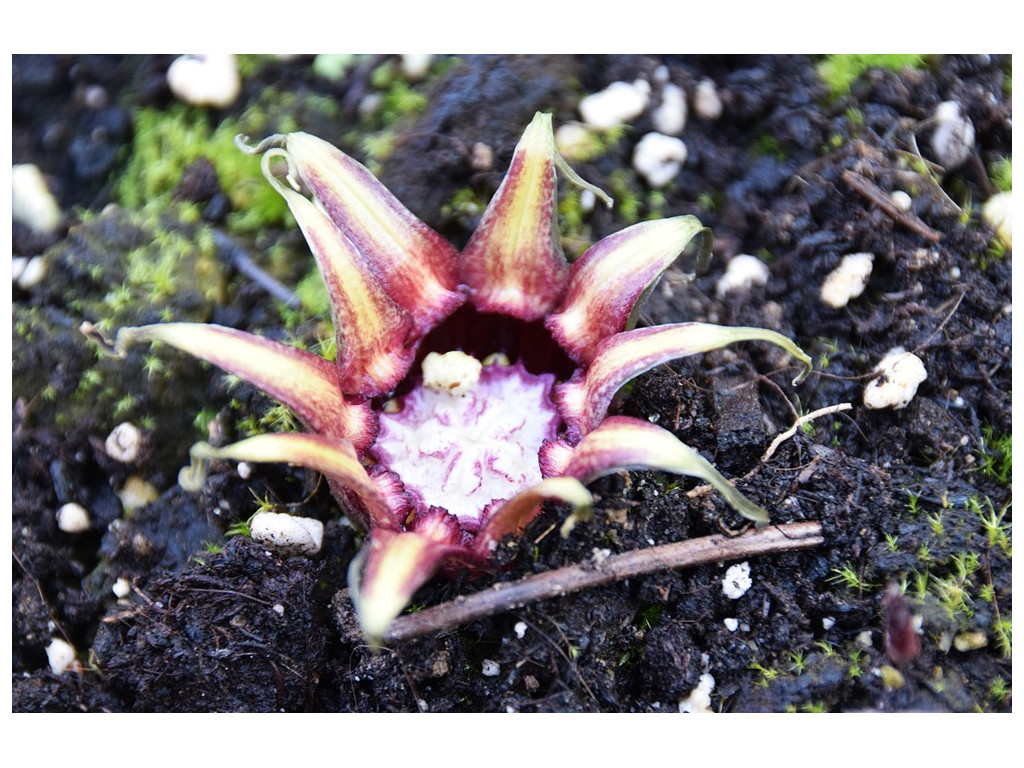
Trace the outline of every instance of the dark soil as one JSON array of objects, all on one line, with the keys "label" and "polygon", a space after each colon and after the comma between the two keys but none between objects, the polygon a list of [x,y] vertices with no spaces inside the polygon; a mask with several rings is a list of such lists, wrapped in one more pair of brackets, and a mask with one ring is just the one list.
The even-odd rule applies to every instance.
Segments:
[{"label": "dark soil", "polygon": [[[519,134],[537,109],[554,112],[556,125],[577,118],[579,98],[617,80],[652,79],[659,66],[691,95],[702,77],[715,79],[725,111],[715,122],[691,114],[683,135],[690,157],[676,181],[653,195],[631,169],[632,148],[652,124],[646,113],[600,156],[575,168],[620,203],[589,214],[572,236],[594,241],[641,217],[694,213],[715,232],[715,257],[707,274],[686,285],[681,267],[669,273],[645,309],[644,322],[706,321],[773,328],[795,339],[815,359],[815,373],[794,389],[792,361],[762,345],[748,344],[659,368],[634,383],[621,409],[670,429],[709,458],[779,522],[820,521],[826,543],[808,551],[750,558],[752,589],[735,601],[722,594],[723,563],[635,578],[530,605],[374,652],[360,638],[345,587],[347,565],[361,543],[314,474],[278,466],[256,466],[246,480],[222,464],[201,494],[185,494],[175,482],[193,441],[242,434],[274,405],[262,395],[167,350],[102,361],[77,330],[83,320],[121,324],[177,319],[214,321],[294,342],[316,343],[323,321],[288,309],[252,280],[223,246],[184,248],[175,291],[114,306],[110,295],[128,278],[128,253],[173,235],[190,244],[212,229],[286,286],[296,286],[312,263],[294,229],[231,230],[232,201],[206,162],[194,163],[165,211],[109,209],[128,163],[139,109],[170,110],[174,102],[162,78],[171,57],[14,56],[13,162],[39,165],[66,214],[67,226],[51,238],[14,226],[15,256],[45,255],[48,277],[32,289],[13,288],[13,709],[17,711],[676,711],[707,672],[715,678],[711,707],[723,711],[1008,711],[1011,707],[1011,254],[998,251],[976,210],[993,191],[991,168],[1011,153],[1010,57],[936,57],[916,71],[868,70],[844,96],[831,96],[809,57],[477,57],[435,62],[431,77],[406,88],[427,98],[400,117],[360,116],[359,104],[368,93],[397,94],[387,58],[363,59],[334,81],[313,74],[309,59],[254,61],[236,105],[206,112],[209,125],[263,115],[262,134],[289,121],[375,163],[384,182],[423,219],[461,246],[473,229],[476,208],[452,204],[462,194],[486,201],[501,178]],[[435,580],[416,595],[419,609],[508,580],[615,553],[742,528],[744,522],[715,495],[658,473],[634,472],[597,481],[595,515],[564,540],[556,533],[565,510],[549,508],[518,541],[502,544],[503,572],[482,580]],[[255,496],[327,522],[324,551],[313,559],[276,554],[226,530],[255,512]],[[917,353],[929,376],[904,410],[868,410],[860,398],[875,362],[896,345]],[[954,172],[928,174],[930,118],[937,104],[954,98],[977,129],[975,157]],[[819,286],[845,253],[875,253],[874,271],[864,294],[842,310],[829,309],[818,298]],[[910,615],[921,617],[920,652],[907,659],[887,647],[886,587],[903,584]],[[714,285],[731,257],[759,253],[771,267],[767,285],[719,299]],[[143,425],[148,442],[137,460],[125,465],[108,456],[103,441],[125,419]],[[912,217],[900,220],[871,202],[860,182],[913,195]],[[853,410],[813,421],[762,462],[768,443],[802,414],[842,402]],[[90,510],[91,530],[70,535],[57,529],[55,510],[73,500]],[[57,636],[77,649],[81,671],[51,672],[45,648]],[[118,493],[133,476],[157,489],[157,500],[127,510]],[[369,156],[361,138],[388,130],[393,143],[387,156]],[[472,147],[480,141],[492,148],[493,167],[474,165]],[[179,213],[183,198],[201,212],[199,222]],[[111,589],[122,578],[131,592],[119,600]]]}]

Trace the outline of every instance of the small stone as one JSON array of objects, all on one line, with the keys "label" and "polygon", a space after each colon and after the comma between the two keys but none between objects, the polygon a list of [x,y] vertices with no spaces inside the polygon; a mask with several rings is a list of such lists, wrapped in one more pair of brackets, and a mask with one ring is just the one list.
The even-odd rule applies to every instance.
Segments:
[{"label": "small stone", "polygon": [[514,626],[514,631],[518,639],[522,639],[524,638],[528,628],[526,623],[522,621],[518,621]]},{"label": "small stone", "polygon": [[484,659],[482,662],[482,675],[489,677],[496,677],[500,672],[500,664],[496,661],[489,659]]},{"label": "small stone", "polygon": [[829,616],[822,618],[822,626],[826,631],[830,630],[834,627],[836,623],[836,618]]},{"label": "small stone", "polygon": [[250,526],[252,540],[284,552],[311,555],[318,554],[322,545],[324,528],[323,523],[315,519],[274,512],[260,512],[253,519]]},{"label": "small stone", "polygon": [[406,79],[411,82],[422,80],[429,72],[433,57],[431,54],[403,54],[401,58],[401,70]]},{"label": "small stone", "polygon": [[58,202],[50,190],[42,173],[35,164],[14,164],[12,168],[12,221],[26,225],[35,232],[41,234],[50,234],[56,231],[61,222],[61,212]]},{"label": "small stone", "polygon": [[74,670],[78,667],[76,657],[76,652],[75,648],[64,640],[59,638],[53,638],[47,647],[46,652],[50,668],[52,672],[59,675],[70,669]]},{"label": "small stone", "polygon": [[900,190],[895,190],[890,194],[890,198],[897,208],[903,211],[909,211],[912,206],[912,199],[910,195],[904,191]]},{"label": "small stone", "polygon": [[916,394],[919,385],[927,379],[927,372],[922,361],[915,355],[906,351],[900,346],[890,351],[873,369],[880,375],[867,384],[864,391],[863,400],[866,407],[874,409],[891,408],[898,410],[906,407]]},{"label": "small stone", "polygon": [[846,306],[850,300],[859,296],[863,293],[872,272],[874,255],[870,253],[857,253],[844,256],[838,266],[826,276],[820,290],[820,298],[826,305],[838,309]]},{"label": "small stone", "polygon": [[970,120],[962,115],[959,104],[954,101],[946,101],[938,105],[933,117],[937,125],[931,137],[931,146],[939,163],[948,170],[952,170],[962,165],[972,154],[975,142],[975,130]]},{"label": "small stone", "polygon": [[56,513],[56,517],[58,528],[65,533],[81,533],[89,530],[91,523],[89,512],[82,505],[72,502],[65,504],[58,509]]},{"label": "small stone", "polygon": [[234,103],[241,91],[241,83],[236,57],[232,54],[191,54],[178,57],[170,66],[167,73],[167,82],[173,94],[183,102],[197,106],[226,107]]},{"label": "small stone", "polygon": [[131,582],[125,577],[119,577],[111,587],[112,593],[119,599],[125,599],[131,592]]},{"label": "small stone", "polygon": [[483,142],[475,142],[471,149],[471,166],[475,171],[482,172],[486,172],[492,170],[494,162],[494,158],[493,149],[487,144]]},{"label": "small stone", "polygon": [[872,645],[872,630],[864,630],[857,635],[856,642],[861,646],[865,648],[870,648]]},{"label": "small stone", "polygon": [[601,142],[591,131],[587,126],[577,122],[570,122],[559,126],[555,131],[554,138],[556,149],[568,161],[585,161],[594,157],[599,151],[601,147]]},{"label": "small stone", "polygon": [[1007,249],[1012,249],[1012,191],[1004,191],[991,196],[982,207],[982,216],[984,220],[995,232],[999,239]]},{"label": "small stone", "polygon": [[666,185],[678,175],[687,158],[687,150],[683,141],[673,136],[669,136],[659,133],[648,133],[639,141],[634,150],[632,164],[637,173],[644,177],[650,187],[659,188]]},{"label": "small stone", "polygon": [[697,688],[692,691],[687,697],[679,702],[678,709],[679,713],[707,713],[711,712],[711,694],[715,686],[715,681],[713,676],[709,673],[703,673],[699,680]]},{"label": "small stone", "polygon": [[749,562],[745,561],[731,566],[727,571],[722,581],[723,589],[723,593],[729,598],[734,600],[743,596],[752,587],[752,581],[750,577],[750,567]]},{"label": "small stone", "polygon": [[672,136],[677,136],[683,132],[686,124],[687,114],[686,95],[682,88],[672,83],[667,83],[663,89],[661,102],[651,115],[653,126],[659,133]]},{"label": "small stone", "polygon": [[726,628],[731,632],[735,632],[739,627],[739,621],[735,618],[727,618],[723,620],[723,622]]},{"label": "small stone", "polygon": [[701,118],[707,120],[716,120],[722,115],[723,105],[714,82],[708,77],[699,82],[694,92],[693,103],[694,112]]},{"label": "small stone", "polygon": [[716,294],[720,299],[730,292],[747,290],[755,286],[762,286],[767,284],[770,274],[768,266],[758,257],[746,254],[739,254],[730,259],[723,274],[716,283]]},{"label": "small stone", "polygon": [[133,463],[139,456],[144,442],[143,432],[131,422],[124,422],[115,427],[107,437],[104,444],[107,455],[119,462],[127,464]]},{"label": "small stone", "polygon": [[953,647],[958,651],[963,652],[967,652],[980,649],[988,646],[988,638],[984,632],[976,631],[958,633],[953,640]]},{"label": "small stone", "polygon": [[42,256],[36,256],[29,258],[17,257],[12,260],[12,278],[22,290],[29,290],[42,282],[46,275],[46,262]]},{"label": "small stone", "polygon": [[121,489],[117,494],[124,509],[128,511],[150,504],[159,497],[159,493],[155,487],[139,475],[131,475],[125,482]]},{"label": "small stone", "polygon": [[905,683],[904,677],[900,671],[890,665],[883,665],[879,671],[883,683],[887,689],[898,689],[903,687]]},{"label": "small stone", "polygon": [[641,115],[648,105],[650,90],[650,85],[640,79],[633,83],[615,82],[603,90],[582,99],[579,105],[580,114],[587,124],[597,129],[606,130],[628,122]]}]

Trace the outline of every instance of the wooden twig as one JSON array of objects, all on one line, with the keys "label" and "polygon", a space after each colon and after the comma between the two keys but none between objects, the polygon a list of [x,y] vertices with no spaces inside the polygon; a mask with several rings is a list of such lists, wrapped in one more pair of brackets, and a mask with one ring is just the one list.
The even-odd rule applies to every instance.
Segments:
[{"label": "wooden twig", "polygon": [[842,175],[843,179],[852,189],[882,210],[900,224],[923,237],[930,242],[939,242],[942,238],[942,234],[928,226],[917,216],[902,210],[892,201],[891,197],[875,184],[862,175],[850,170],[845,170]]},{"label": "wooden twig", "polygon": [[771,553],[808,549],[824,543],[820,522],[800,522],[752,530],[731,538],[720,534],[637,550],[543,573],[514,582],[503,582],[481,592],[398,618],[392,623],[383,640],[388,643],[449,631],[462,624],[545,599],[560,597],[580,590],[662,570],[680,568]]}]

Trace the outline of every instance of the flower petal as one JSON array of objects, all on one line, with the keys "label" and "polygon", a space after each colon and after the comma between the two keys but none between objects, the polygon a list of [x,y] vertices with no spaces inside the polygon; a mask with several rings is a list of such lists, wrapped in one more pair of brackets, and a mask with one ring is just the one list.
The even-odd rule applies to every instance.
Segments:
[{"label": "flower petal", "polygon": [[622,470],[653,469],[700,478],[711,484],[737,512],[749,519],[761,523],[768,523],[768,514],[744,496],[702,456],[663,428],[635,418],[618,416],[606,419],[593,431],[586,435],[576,447],[565,469],[566,475],[578,478],[581,482],[588,483],[603,475]]},{"label": "flower petal", "polygon": [[573,438],[584,435],[596,428],[605,416],[618,389],[634,377],[670,360],[723,347],[738,341],[754,340],[770,342],[779,346],[801,361],[807,369],[794,379],[794,385],[802,380],[811,369],[811,359],[788,338],[776,332],[759,328],[722,326],[700,323],[682,323],[633,330],[617,334],[599,343],[591,366],[584,372],[576,374],[570,381],[556,387],[555,400]]},{"label": "flower petal", "polygon": [[[587,250],[570,268],[567,293],[558,311],[546,319],[545,324],[558,342],[576,363],[587,365],[592,361],[598,343],[605,338],[634,326],[643,303],[661,276],[696,235],[709,231],[694,216],[680,216],[674,218],[643,222],[606,237]],[[710,237],[703,237],[702,262],[710,255]]]},{"label": "flower petal", "polygon": [[553,477],[545,480],[519,493],[499,506],[487,520],[477,535],[473,545],[474,551],[485,557],[489,557],[503,536],[521,531],[539,512],[541,503],[545,500],[553,500],[570,504],[576,508],[589,508],[593,503],[593,499],[589,492],[579,481],[571,477]]},{"label": "flower petal", "polygon": [[328,289],[338,344],[337,360],[341,390],[347,394],[373,397],[390,392],[408,373],[417,349],[412,320],[408,313],[392,301],[370,271],[366,260],[353,243],[313,202],[283,183],[269,171],[269,162],[283,150],[272,150],[263,156],[264,172],[268,180],[285,199],[309,244]]},{"label": "flower petal", "polygon": [[555,148],[550,114],[537,113],[516,147],[509,170],[484,213],[476,230],[463,251],[460,260],[460,277],[469,286],[471,299],[478,311],[505,314],[527,321],[538,320],[553,308],[565,289],[568,272],[568,265],[560,247],[556,224]]},{"label": "flower petal", "polygon": [[352,242],[390,298],[409,313],[415,324],[416,333],[419,338],[463,303],[464,297],[457,291],[456,268],[457,251],[439,235],[415,216],[361,164],[321,139],[302,132],[288,134],[283,140],[289,164],[312,193],[315,201]]},{"label": "flower petal", "polygon": [[400,532],[384,530],[373,530],[368,541],[349,567],[349,587],[363,631],[371,642],[378,643],[391,623],[408,604],[417,590],[447,564],[472,568],[482,566],[484,561],[458,544],[460,532],[456,520],[442,510],[435,509],[417,520],[413,530]]},{"label": "flower petal", "polygon": [[274,433],[255,436],[221,448],[215,448],[204,442],[196,443],[190,451],[193,461],[192,466],[185,468],[179,476],[180,485],[187,490],[195,490],[201,486],[206,462],[211,459],[223,459],[254,462],[284,462],[306,467],[320,472],[328,478],[335,496],[340,500],[349,494],[340,495],[336,492],[343,489],[353,495],[358,504],[348,510],[365,528],[399,530],[408,509],[407,499],[385,492],[387,485],[377,483],[368,474],[349,441],[302,433]]},{"label": "flower petal", "polygon": [[168,323],[146,326],[120,328],[113,349],[116,354],[123,355],[130,344],[160,341],[217,366],[249,382],[287,406],[314,432],[349,439],[360,452],[366,450],[376,437],[377,424],[368,402],[352,402],[345,399],[339,384],[336,365],[318,356],[290,346],[241,331],[217,325],[192,323]]}]

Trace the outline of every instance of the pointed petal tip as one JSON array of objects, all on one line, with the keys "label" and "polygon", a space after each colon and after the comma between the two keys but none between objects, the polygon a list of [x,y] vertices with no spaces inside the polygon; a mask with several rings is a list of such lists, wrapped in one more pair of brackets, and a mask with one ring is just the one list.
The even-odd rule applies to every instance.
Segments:
[{"label": "pointed petal tip", "polygon": [[578,478],[583,482],[590,482],[599,477],[619,470],[654,469],[698,478],[711,484],[737,512],[746,518],[760,524],[766,524],[769,520],[767,512],[743,495],[708,461],[665,429],[633,417],[615,416],[607,419],[593,431],[586,435],[576,447],[565,471],[567,475]]}]

